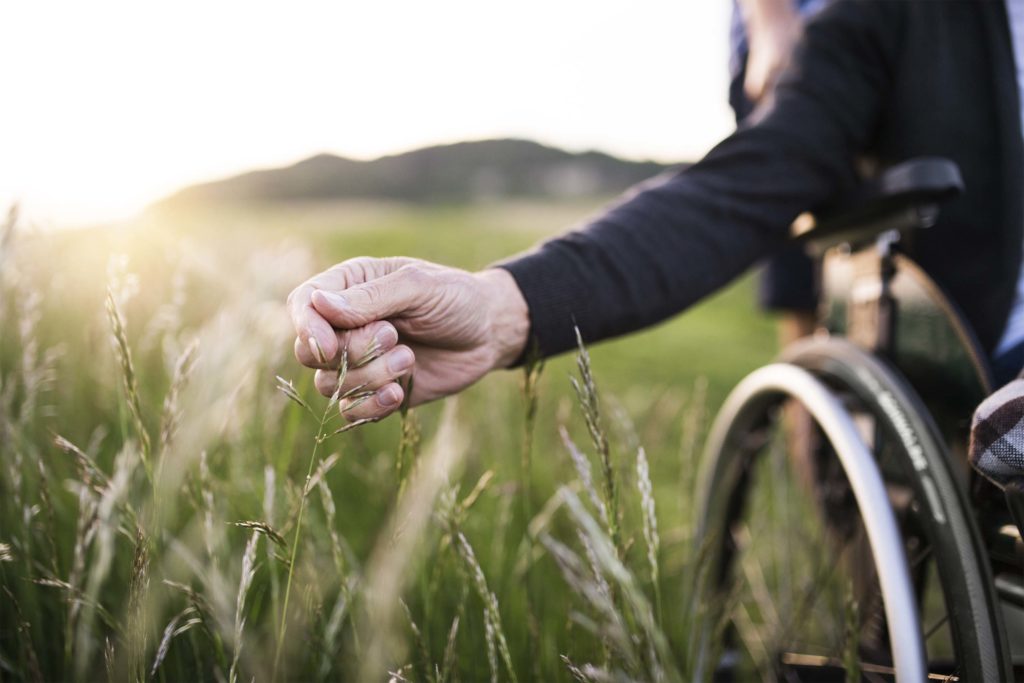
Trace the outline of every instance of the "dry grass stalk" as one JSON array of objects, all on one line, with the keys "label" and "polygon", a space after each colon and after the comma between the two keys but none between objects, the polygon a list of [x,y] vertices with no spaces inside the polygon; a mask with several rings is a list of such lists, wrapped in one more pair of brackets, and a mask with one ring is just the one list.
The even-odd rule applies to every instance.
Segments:
[{"label": "dry grass stalk", "polygon": [[207,451],[203,450],[200,454],[199,463],[199,481],[200,496],[202,503],[202,515],[203,535],[207,556],[216,571],[218,555],[215,550],[219,545],[220,535],[214,524],[214,514],[215,506],[212,488],[212,479],[209,464]]},{"label": "dry grass stalk", "polygon": [[193,339],[186,347],[176,362],[169,388],[164,400],[161,421],[157,468],[158,476],[164,458],[168,452],[179,424],[181,416],[180,397],[188,381],[194,367],[199,346],[198,339]]},{"label": "dry grass stalk", "polygon": [[427,680],[429,670],[430,656],[422,632],[416,622],[408,605],[405,600],[399,600],[406,618],[407,623],[415,641],[419,666],[414,663],[411,665],[419,680]]},{"label": "dry grass stalk", "polygon": [[544,363],[540,356],[539,348],[534,341],[524,363],[521,388],[524,404],[523,430],[520,455],[520,483],[523,499],[524,519],[529,519],[532,509],[531,505],[532,453],[537,411],[539,403],[539,383],[544,367]]},{"label": "dry grass stalk", "polygon": [[[97,526],[98,500],[91,489],[83,485],[78,489],[78,513],[72,562],[68,580],[72,593],[79,593],[82,587],[85,571],[86,557],[96,533]],[[65,664],[71,661],[77,619],[80,611],[80,603],[76,601],[69,604],[65,624],[64,645]]]},{"label": "dry grass stalk", "polygon": [[340,459],[339,453],[333,453],[322,460],[317,466],[315,471],[310,479],[307,483],[304,495],[308,495],[315,487],[318,487],[325,477],[336,465]]},{"label": "dry grass stalk", "polygon": [[[374,339],[361,358],[355,361],[351,366],[354,369],[362,368],[383,355],[387,351],[382,346],[378,340]],[[323,355],[322,351],[319,352]]]},{"label": "dry grass stalk", "polygon": [[106,308],[115,346],[121,366],[123,383],[128,407],[140,445],[140,457],[151,486],[154,484],[154,474],[151,461],[151,443],[149,434],[143,422],[137,375],[127,337],[123,314],[112,290],[108,287],[106,299]]},{"label": "dry grass stalk", "polygon": [[281,563],[286,568],[290,567],[290,562],[287,555],[288,549],[287,543],[283,536],[267,523],[262,521],[258,521],[246,520],[248,521],[234,522],[234,526],[247,529],[264,536],[271,542],[267,544],[267,553],[268,559],[275,560]]},{"label": "dry grass stalk", "polygon": [[342,409],[342,412],[346,414],[358,408],[376,395],[375,391],[366,390],[349,396],[347,395],[343,397],[349,400]]},{"label": "dry grass stalk", "polygon": [[[264,466],[263,509],[263,515],[268,526],[275,525],[276,479],[276,471],[273,465],[268,464]],[[280,610],[280,579],[277,571],[270,571],[270,588],[273,614],[278,614]],[[264,548],[268,565],[282,558],[280,546],[276,546],[272,543],[267,543]]]},{"label": "dry grass stalk", "polygon": [[659,627],[651,606],[631,573],[620,560],[616,549],[611,540],[587,511],[577,496],[571,491],[563,487],[562,491],[567,509],[580,530],[586,535],[602,572],[614,581],[630,611],[631,620],[639,627],[642,640],[648,648],[645,654],[646,676],[653,680],[680,681],[667,639]]},{"label": "dry grass stalk", "polygon": [[263,512],[264,518],[268,524],[274,524],[276,491],[276,472],[273,466],[268,464],[264,468],[264,483]]},{"label": "dry grass stalk", "polygon": [[414,377],[410,375],[404,387],[404,398],[399,410],[400,415],[401,433],[398,450],[396,456],[396,472],[398,483],[398,495],[401,496],[404,492],[408,477],[420,450],[421,436],[420,424],[417,415],[410,407],[414,384]]},{"label": "dry grass stalk", "polygon": [[238,667],[243,644],[243,635],[246,619],[246,601],[256,571],[255,562],[260,534],[255,531],[250,536],[243,554],[241,572],[236,601],[234,624],[234,637],[233,656],[229,673],[229,683],[238,683]]},{"label": "dry grass stalk", "polygon": [[127,632],[129,663],[129,677],[135,681],[144,681],[146,676],[145,656],[148,646],[149,626],[145,612],[145,597],[149,586],[150,542],[140,528],[136,528],[135,548],[129,583],[128,615]]},{"label": "dry grass stalk", "polygon": [[589,433],[598,456],[602,474],[602,489],[604,504],[607,510],[605,521],[609,535],[620,558],[625,555],[622,547],[619,524],[620,517],[618,499],[618,489],[615,470],[612,460],[608,439],[602,424],[599,395],[594,378],[589,354],[584,344],[578,326],[575,330],[577,341],[577,367],[580,379],[571,376],[571,382],[580,404]]},{"label": "dry grass stalk", "polygon": [[93,635],[93,619],[101,589],[109,576],[115,553],[115,534],[119,532],[121,519],[119,512],[125,509],[125,500],[129,493],[130,483],[138,462],[138,452],[133,442],[127,442],[115,459],[114,471],[107,486],[99,496],[96,509],[94,552],[91,563],[87,566],[84,584],[84,602],[81,617],[78,621],[75,639],[75,671],[78,678],[84,677],[91,663],[95,642]]},{"label": "dry grass stalk", "polygon": [[77,589],[68,582],[53,577],[34,578],[33,583],[38,586],[57,589],[65,593],[65,602],[70,605],[87,606],[94,610],[104,624],[119,636],[123,635],[124,631],[119,621],[101,604],[90,598],[81,591]]},{"label": "dry grass stalk", "polygon": [[460,522],[464,520],[469,510],[477,501],[480,497],[488,488],[495,478],[495,471],[488,469],[483,473],[469,493],[458,503],[458,513]]},{"label": "dry grass stalk", "polygon": [[267,523],[260,521],[242,521],[240,522],[235,522],[234,526],[251,530],[257,533],[265,536],[276,545],[280,548],[287,549],[287,543],[284,538]]},{"label": "dry grass stalk", "polygon": [[59,575],[58,561],[59,562],[56,540],[58,531],[56,514],[50,492],[49,479],[44,461],[40,458],[37,462],[38,477],[37,488],[42,507],[45,513],[46,527],[44,533],[45,541],[50,557],[50,568],[54,575]]},{"label": "dry grass stalk", "polygon": [[60,435],[54,436],[54,442],[57,447],[74,457],[80,480],[89,488],[100,494],[109,484],[107,476],[88,454]]},{"label": "dry grass stalk", "polygon": [[[203,623],[200,617],[196,616],[197,612],[195,606],[190,605],[173,617],[164,630],[149,672],[149,678],[154,678],[169,652],[171,643],[174,638],[186,632],[193,627]],[[181,620],[185,620],[183,624],[179,627]]]},{"label": "dry grass stalk", "polygon": [[612,648],[617,656],[628,667],[635,670],[639,669],[641,660],[635,649],[635,645],[625,621],[617,606],[611,598],[608,590],[602,585],[603,575],[600,580],[574,551],[545,532],[539,538],[541,543],[555,562],[568,586],[582,598],[582,602],[594,613],[599,621],[590,620],[577,612],[571,615],[574,622],[582,626],[596,636],[607,646]]},{"label": "dry grass stalk", "polygon": [[347,424],[328,433],[321,433],[317,438],[317,442],[321,443],[332,437],[348,432],[365,425],[377,422],[379,418],[364,418]]},{"label": "dry grass stalk", "polygon": [[321,634],[322,642],[322,649],[317,671],[317,679],[321,681],[326,680],[334,664],[338,648],[338,639],[343,625],[348,614],[351,603],[351,597],[355,590],[354,581],[350,582],[343,580],[342,585],[331,612]]},{"label": "dry grass stalk", "polygon": [[589,499],[605,524],[606,528],[610,529],[611,524],[607,507],[594,486],[590,462],[586,456],[575,443],[564,426],[559,426],[559,433],[563,443],[569,454],[575,468],[581,484]]},{"label": "dry grass stalk", "polygon": [[655,594],[655,601],[658,614],[658,623],[662,624],[661,609],[661,602],[659,582],[659,563],[658,559],[660,544],[655,504],[649,466],[644,448],[640,446],[637,450],[637,484],[641,497],[641,506],[642,530],[646,545],[648,565],[650,570],[652,584]]},{"label": "dry grass stalk", "polygon": [[206,599],[191,586],[170,580],[164,579],[163,584],[181,593],[188,599],[189,607],[192,611],[189,621],[175,631],[174,637],[188,629],[197,626],[213,646],[213,652],[216,664],[218,668],[214,670],[216,680],[221,681],[225,680],[229,667],[225,657],[220,635],[220,630],[214,625],[213,608]]},{"label": "dry grass stalk", "polygon": [[[295,564],[299,545],[308,486],[311,479],[318,450],[324,436],[324,430],[331,406],[328,406],[322,414],[317,434],[311,454],[306,476],[303,485],[303,492],[301,496],[296,521],[295,533],[288,565],[288,569],[283,606],[281,614],[272,675],[272,681],[276,681],[287,625],[289,601],[294,574]],[[290,381],[287,386],[291,387]]]},{"label": "dry grass stalk", "polygon": [[635,424],[622,402],[615,395],[605,396],[613,434],[617,441],[621,444],[624,451],[635,453],[641,444],[640,438]]},{"label": "dry grass stalk", "polygon": [[490,683],[498,683],[500,672],[497,653],[496,632],[492,621],[489,616],[488,611],[485,606],[484,615],[485,637],[486,654],[490,672]]},{"label": "dry grass stalk", "polygon": [[589,566],[594,586],[602,599],[602,604],[615,606],[615,596],[602,570],[597,558],[596,552],[591,542],[581,529],[577,528],[577,536],[584,551],[584,555]]},{"label": "dry grass stalk", "polygon": [[591,681],[581,669],[572,662],[568,656],[561,654],[560,658],[573,678],[576,683],[591,683]]},{"label": "dry grass stalk", "polygon": [[449,629],[441,667],[440,669],[435,671],[435,683],[447,683],[455,666],[456,648],[460,619],[460,614],[456,614]]},{"label": "dry grass stalk", "polygon": [[[276,682],[287,625],[289,601],[291,592],[306,500],[311,487],[314,469],[320,445],[328,438],[374,421],[370,419],[355,421],[330,433],[326,432],[329,417],[334,411],[340,399],[341,389],[348,370],[348,347],[342,350],[342,357],[336,380],[336,388],[319,419],[319,424],[301,493],[295,527],[295,533],[288,565],[288,572],[285,587],[285,592],[278,633],[271,679]],[[292,400],[305,407],[311,413],[313,412],[297,393],[291,382],[278,377],[279,388]]]},{"label": "dry grass stalk", "polygon": [[[318,468],[314,480],[319,492],[329,538],[331,543],[332,556],[338,576],[342,591],[347,591],[346,571],[347,557],[352,554],[343,543],[342,539],[336,528],[336,507],[333,495],[324,477],[341,458],[336,452],[324,460]],[[352,595],[346,595],[346,599],[350,599]]]},{"label": "dry grass stalk", "polygon": [[[453,540],[456,551],[465,564],[470,579],[484,605],[485,626],[488,630],[488,638],[493,640],[496,644],[509,679],[515,683],[516,677],[507,642],[501,623],[500,613],[497,597],[488,587],[485,576],[472,548],[463,533],[458,531]],[[492,678],[497,678],[496,666],[492,671]]]},{"label": "dry grass stalk", "polygon": [[312,409],[300,395],[291,380],[287,380],[279,376],[275,376],[276,384],[276,388],[281,392],[289,399],[307,411],[312,415],[316,416]]},{"label": "dry grass stalk", "polygon": [[107,676],[108,683],[114,683],[118,680],[115,675],[115,650],[113,642],[109,638],[105,638],[105,642],[103,652],[105,668]]}]

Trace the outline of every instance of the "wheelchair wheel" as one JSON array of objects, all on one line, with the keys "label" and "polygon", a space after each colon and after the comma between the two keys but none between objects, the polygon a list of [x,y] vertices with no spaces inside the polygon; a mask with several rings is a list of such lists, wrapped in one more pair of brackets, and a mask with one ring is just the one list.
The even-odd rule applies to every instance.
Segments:
[{"label": "wheelchair wheel", "polygon": [[[707,602],[717,608],[725,636],[716,654],[711,637],[701,644],[700,662],[705,675],[715,670],[715,680],[920,680],[1011,681],[984,552],[936,431],[911,390],[886,365],[842,340],[816,340],[799,344],[783,356],[786,363],[761,369],[746,379],[727,400],[709,437],[699,532],[708,565]],[[784,426],[803,411],[808,430]]]}]

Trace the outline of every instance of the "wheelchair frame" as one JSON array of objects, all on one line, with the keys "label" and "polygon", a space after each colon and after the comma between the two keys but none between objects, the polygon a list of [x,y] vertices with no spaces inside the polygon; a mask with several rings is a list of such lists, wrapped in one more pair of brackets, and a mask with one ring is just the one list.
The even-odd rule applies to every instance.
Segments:
[{"label": "wheelchair frame", "polygon": [[[803,237],[818,254],[837,247],[848,256],[858,244],[876,268],[858,302],[838,312],[848,320],[847,340],[834,339],[799,343],[784,352],[779,362],[753,372],[734,389],[717,416],[706,446],[698,540],[718,544],[714,555],[715,591],[725,591],[733,551],[722,535],[746,497],[746,472],[764,444],[758,433],[785,401],[796,401],[806,409],[827,438],[851,487],[868,539],[882,595],[892,665],[877,672],[903,682],[931,679],[914,587],[901,533],[876,457],[836,392],[842,390],[858,394],[875,408],[877,420],[886,424],[893,441],[900,445],[911,485],[928,511],[929,534],[941,534],[943,557],[937,559],[944,601],[956,603],[958,622],[951,625],[962,677],[950,680],[1016,681],[1007,634],[1001,617],[1000,600],[1024,607],[1024,545],[1019,538],[1024,529],[1001,525],[997,533],[1014,531],[1020,565],[1020,586],[1004,576],[995,579],[989,559],[993,529],[979,529],[979,511],[968,495],[968,484],[992,494],[994,487],[967,481],[970,475],[956,471],[959,464],[946,444],[952,429],[939,430],[924,403],[900,371],[892,352],[899,311],[891,286],[908,262],[893,247],[905,230],[930,227],[936,219],[939,202],[963,189],[956,166],[945,160],[919,158],[888,170],[855,201],[856,208],[816,227]],[[969,333],[961,324],[957,329],[983,388],[978,395],[963,389],[955,393],[971,407],[985,396],[987,369]],[[698,670],[707,676],[717,663],[702,660]],[[706,658],[710,646],[705,642],[700,651]],[[1010,498],[1010,509],[1021,502]]]}]

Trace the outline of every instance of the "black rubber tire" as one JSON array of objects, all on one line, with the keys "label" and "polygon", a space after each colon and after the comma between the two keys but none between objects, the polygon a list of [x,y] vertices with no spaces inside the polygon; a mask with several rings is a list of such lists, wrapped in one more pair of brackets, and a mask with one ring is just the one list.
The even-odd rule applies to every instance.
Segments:
[{"label": "black rubber tire", "polygon": [[969,508],[966,495],[957,484],[951,468],[952,458],[937,428],[916,393],[895,369],[884,361],[841,339],[824,338],[802,341],[787,349],[780,359],[806,369],[836,390],[851,392],[876,419],[888,438],[899,442],[904,447],[895,450],[906,481],[913,489],[919,508],[916,518],[932,548],[934,563],[950,620],[951,633],[963,681],[1012,681],[1012,672],[987,555]]},{"label": "black rubber tire", "polygon": [[[901,445],[890,450],[903,474],[903,481],[911,486],[918,507],[914,517],[934,553],[934,564],[950,621],[950,629],[960,681],[1012,681],[1012,670],[986,555],[964,495],[953,476],[950,457],[938,431],[915,392],[897,372],[882,361],[842,339],[813,339],[799,342],[785,351],[779,360],[806,369],[840,395],[854,396],[861,409],[875,416],[877,426],[893,444]],[[729,526],[742,511],[749,490],[745,478],[715,477],[708,481],[729,490],[705,490],[705,501],[728,500],[728,504],[713,506],[726,512],[716,523],[708,509],[699,511],[700,519],[709,526],[702,533],[708,539],[726,539]],[[731,465],[728,461],[716,462],[727,455],[710,453],[703,465],[711,472]],[[732,550],[724,545],[711,555],[726,559],[723,571],[728,572]]]}]

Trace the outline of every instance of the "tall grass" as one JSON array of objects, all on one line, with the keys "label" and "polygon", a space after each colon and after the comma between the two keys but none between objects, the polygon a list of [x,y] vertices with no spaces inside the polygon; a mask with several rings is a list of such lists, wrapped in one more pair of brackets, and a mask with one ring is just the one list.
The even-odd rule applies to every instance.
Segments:
[{"label": "tall grass", "polygon": [[[694,594],[698,561],[689,546],[690,516],[679,501],[677,453],[691,459],[699,435],[679,432],[686,417],[631,396],[598,393],[599,367],[581,341],[572,382],[532,361],[521,377],[492,377],[465,400],[411,410],[380,424],[343,422],[335,397],[323,402],[292,359],[283,297],[296,278],[315,269],[307,250],[255,241],[226,261],[212,244],[172,242],[157,251],[125,238],[129,260],[116,259],[109,287],[101,274],[111,245],[19,232],[10,220],[0,231],[0,326],[0,366],[0,680],[241,680],[592,681],[687,681],[700,613],[679,608]],[[607,430],[608,406],[618,403],[638,420],[621,439]],[[75,253],[75,268],[60,266],[40,254]]]}]

